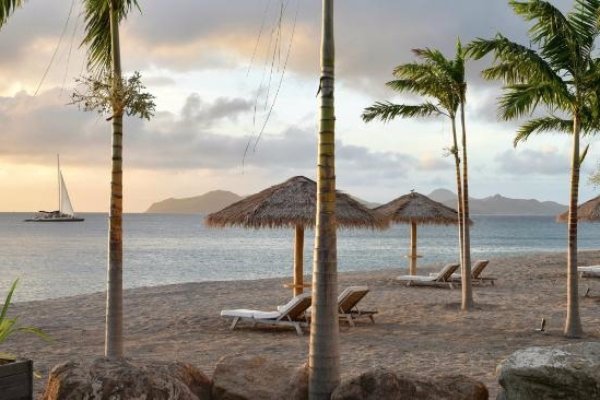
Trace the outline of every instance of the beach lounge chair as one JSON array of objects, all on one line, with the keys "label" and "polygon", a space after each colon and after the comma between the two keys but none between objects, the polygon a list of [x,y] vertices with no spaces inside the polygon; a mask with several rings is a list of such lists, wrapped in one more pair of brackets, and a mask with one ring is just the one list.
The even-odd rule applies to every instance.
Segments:
[{"label": "beach lounge chair", "polygon": [[303,335],[302,327],[307,325],[305,313],[311,304],[311,297],[310,293],[304,293],[295,297],[277,311],[265,311],[245,309],[225,310],[221,310],[221,317],[233,319],[230,329],[234,330],[239,321],[247,321],[251,322],[255,325],[260,324],[284,326],[293,326],[299,335]]},{"label": "beach lounge chair", "polygon": [[350,326],[354,327],[355,325],[354,321],[362,317],[368,317],[374,324],[374,315],[378,312],[375,310],[360,310],[357,306],[370,290],[367,286],[350,286],[343,291],[338,297],[338,311],[340,319],[344,319],[348,322]]},{"label": "beach lounge chair", "polygon": [[[489,263],[489,260],[478,260],[473,264],[471,273],[472,283],[479,283],[483,284],[489,281],[493,285],[496,278],[490,277],[482,277],[481,275],[482,273]],[[448,280],[454,283],[461,283],[461,273],[453,273]],[[436,273],[432,273],[429,276],[438,274]]]},{"label": "beach lounge chair", "polygon": [[594,266],[582,266],[578,267],[578,271],[581,275],[582,277],[599,278],[600,278],[600,265],[596,265]]},{"label": "beach lounge chair", "polygon": [[401,282],[405,282],[409,286],[422,286],[445,287],[453,288],[456,283],[449,281],[452,274],[459,268],[459,264],[455,263],[453,264],[447,264],[442,270],[435,274],[427,276],[407,275],[399,276],[395,279]]}]

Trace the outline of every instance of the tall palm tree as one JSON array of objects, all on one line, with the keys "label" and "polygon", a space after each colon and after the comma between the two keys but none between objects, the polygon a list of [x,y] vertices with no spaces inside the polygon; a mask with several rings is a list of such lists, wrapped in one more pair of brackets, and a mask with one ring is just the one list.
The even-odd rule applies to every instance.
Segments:
[{"label": "tall palm tree", "polygon": [[478,39],[469,45],[468,53],[478,59],[490,53],[494,54],[494,65],[482,72],[486,79],[503,79],[505,83],[504,93],[499,104],[502,118],[508,120],[530,115],[542,104],[550,112],[549,116],[532,119],[521,126],[515,139],[515,145],[528,138],[530,134],[554,130],[563,130],[570,124],[572,139],[572,147],[568,228],[567,284],[567,314],[564,329],[565,337],[581,337],[583,333],[578,304],[577,246],[577,210],[580,170],[585,153],[580,154],[580,134],[591,126],[598,113],[599,70],[598,61],[593,58],[594,44],[600,32],[600,0],[576,0],[573,9],[565,15],[549,2],[540,0],[514,1],[510,3],[515,13],[534,23],[529,31],[532,48],[518,44],[498,33],[494,39]]},{"label": "tall palm tree", "polygon": [[461,305],[461,310],[468,311],[473,307],[473,299],[471,273],[470,225],[469,192],[468,178],[467,137],[466,132],[465,109],[467,84],[465,78],[465,52],[459,39],[457,45],[456,57],[454,61],[455,67],[452,71],[454,87],[459,96],[461,120],[462,140],[463,162],[462,178],[463,188],[461,201],[462,205],[463,245],[463,249],[461,263],[461,284],[462,288]]},{"label": "tall palm tree", "polygon": [[337,312],[337,257],[335,199],[335,125],[334,92],[335,60],[334,29],[334,0],[323,0],[321,57],[320,98],[320,113],[317,180],[317,212],[316,221],[312,294],[313,298],[312,315],[309,351],[309,400],[328,400],[340,380],[339,331]]},{"label": "tall palm tree", "polygon": [[[464,202],[463,183],[460,166],[460,158],[456,122],[459,106],[464,103],[464,59],[462,47],[459,40],[457,47],[457,53],[454,59],[448,59],[439,50],[431,49],[414,49],[413,52],[420,61],[400,65],[395,68],[393,73],[396,78],[385,85],[400,93],[407,92],[425,97],[426,101],[417,105],[396,104],[389,102],[377,102],[364,110],[362,116],[364,121],[369,122],[377,118],[387,123],[397,117],[406,118],[438,116],[444,116],[450,119],[452,131],[453,144],[449,152],[453,155],[455,166],[457,194],[457,204],[459,223],[459,249],[462,268],[468,264],[463,261],[465,251],[464,240],[464,231],[465,223],[468,219],[463,217]],[[466,303],[469,307],[472,303],[472,294],[470,284],[470,273],[463,271],[462,276],[467,278],[467,282],[462,285],[463,299],[470,300]],[[464,125],[464,118],[462,118],[463,128],[463,153],[466,140]],[[464,108],[461,108],[461,115],[464,115]]]},{"label": "tall palm tree", "polygon": [[4,24],[10,15],[14,12],[16,8],[21,7],[25,0],[0,0],[0,29]]},{"label": "tall palm tree", "polygon": [[84,0],[85,9],[86,33],[83,43],[88,46],[88,67],[100,75],[108,72],[112,86],[111,118],[112,122],[112,155],[109,230],[109,243],[107,277],[107,297],[105,347],[105,356],[111,358],[120,358],[124,356],[123,341],[123,282],[122,278],[123,260],[123,246],[122,223],[123,204],[122,159],[123,117],[125,106],[122,91],[122,82],[119,33],[119,24],[126,16],[131,7],[138,7],[136,0]]}]

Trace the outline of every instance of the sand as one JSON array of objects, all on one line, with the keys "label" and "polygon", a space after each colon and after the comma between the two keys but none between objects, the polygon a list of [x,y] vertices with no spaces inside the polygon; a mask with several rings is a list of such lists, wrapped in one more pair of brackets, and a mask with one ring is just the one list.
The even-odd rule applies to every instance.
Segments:
[{"label": "sand", "polygon": [[[484,381],[494,399],[498,388],[495,372],[496,365],[516,349],[537,345],[551,345],[575,342],[562,337],[566,297],[566,254],[546,253],[512,258],[492,259],[484,274],[498,278],[496,286],[474,287],[475,309],[470,313],[460,312],[461,290],[405,287],[392,279],[406,270],[391,270],[341,274],[339,278],[340,291],[348,285],[367,284],[372,289],[361,306],[379,310],[374,326],[367,319],[353,328],[343,324],[340,329],[342,377],[379,365],[424,376],[460,373]],[[192,363],[209,375],[221,356],[238,352],[266,355],[292,365],[299,365],[307,359],[308,335],[300,337],[291,329],[253,328],[241,323],[235,331],[229,331],[229,322],[220,318],[220,309],[253,308],[271,310],[287,301],[292,294],[281,286],[288,278],[249,281],[191,283],[134,289],[125,291],[125,332],[127,356],[136,359],[180,360]],[[49,371],[53,365],[70,359],[77,360],[92,358],[103,354],[105,293],[94,294],[15,304],[13,312],[22,316],[22,322],[40,327],[53,336],[55,342],[47,343],[26,334],[16,336],[0,350],[9,351],[34,360],[36,368],[43,376],[35,382],[37,394],[42,392]],[[580,279],[580,307],[586,341],[598,341],[600,336],[600,279]],[[579,265],[600,264],[600,251],[580,253]],[[546,333],[534,332],[543,316],[547,320]],[[419,268],[422,275],[433,270],[437,268]],[[589,286],[591,295],[583,297]]]}]

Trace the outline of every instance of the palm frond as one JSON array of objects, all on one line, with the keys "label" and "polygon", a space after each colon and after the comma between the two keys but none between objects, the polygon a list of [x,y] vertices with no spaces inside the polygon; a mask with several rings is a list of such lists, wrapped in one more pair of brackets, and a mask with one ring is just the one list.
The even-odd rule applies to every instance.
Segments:
[{"label": "palm frond", "polygon": [[406,118],[421,117],[427,117],[432,115],[436,115],[444,114],[443,111],[433,104],[428,102],[418,105],[400,105],[389,102],[377,102],[370,107],[366,107],[362,115],[363,122],[369,122],[375,119],[378,119],[384,122],[388,122],[398,117]]},{"label": "palm frond", "polygon": [[590,145],[588,144],[587,144],[583,151],[580,155],[578,160],[578,164],[580,167],[583,163],[588,153]]},{"label": "palm frond", "polygon": [[532,42],[540,46],[540,51],[550,62],[556,69],[563,69],[569,71],[569,73],[574,74],[577,67],[579,56],[579,47],[577,41],[576,33],[567,18],[559,9],[549,2],[540,0],[531,0],[523,2],[511,0],[510,3],[514,11],[528,21],[536,21],[529,31]]},{"label": "palm frond", "polygon": [[461,83],[465,82],[465,65],[466,49],[462,45],[460,38],[458,37],[456,47],[456,54],[452,66],[451,74],[455,82]]},{"label": "palm frond", "polygon": [[548,1],[538,0],[520,1],[510,0],[510,4],[516,14],[521,16],[527,21],[535,21],[534,25],[529,30],[531,38],[534,43],[542,45],[550,38],[558,35],[565,39],[562,41],[567,41],[573,33],[571,25],[563,13],[556,7]]},{"label": "palm frond", "polygon": [[555,87],[551,84],[534,82],[536,83],[516,84],[505,87],[505,91],[499,100],[500,115],[502,119],[509,120],[519,118],[525,115],[529,115],[540,103],[545,105],[552,109],[567,110],[568,112],[569,106],[568,102],[557,94]]},{"label": "palm frond", "polygon": [[554,116],[545,116],[547,117],[534,118],[524,123],[519,129],[518,129],[512,144],[516,147],[519,143],[524,142],[533,134],[538,134],[550,132],[563,133],[572,134],[573,123],[571,120],[567,120]]},{"label": "palm frond", "polygon": [[500,79],[509,84],[514,84],[526,82],[530,80],[539,80],[551,82],[561,86],[566,90],[563,80],[555,71],[552,67],[542,56],[532,49],[512,41],[498,33],[494,39],[483,39],[479,38],[471,42],[466,49],[466,54],[470,57],[476,59],[480,59],[493,52],[495,66],[484,70],[482,73],[485,79]]},{"label": "palm frond", "polygon": [[403,79],[393,80],[386,83],[386,86],[400,93],[404,92],[408,92],[425,96],[429,96],[438,98],[444,95],[447,90],[447,86],[452,83],[448,80],[443,80],[433,76],[426,75],[418,79]]},{"label": "palm frond", "polygon": [[435,66],[430,64],[413,62],[399,65],[393,69],[393,75],[400,79],[414,79],[412,80],[420,79],[426,76],[436,76],[439,72],[435,70]]},{"label": "palm frond", "polygon": [[583,49],[581,56],[585,57],[589,57],[594,47],[594,39],[598,36],[600,27],[600,0],[575,0],[575,4],[573,10],[566,16],[577,38],[578,44]]},{"label": "palm frond", "polygon": [[413,49],[412,52],[419,58],[423,61],[425,65],[431,65],[445,72],[450,71],[452,67],[451,61],[446,58],[440,50],[436,49],[426,48],[421,49]]},{"label": "palm frond", "polygon": [[4,25],[8,18],[15,10],[17,8],[22,6],[25,0],[0,0],[0,29]]},{"label": "palm frond", "polygon": [[[110,67],[111,57],[110,15],[109,1],[105,0],[84,0],[85,35],[81,45],[87,46],[88,70],[101,74]],[[117,0],[117,18],[119,22],[126,18],[129,12],[133,8],[140,10],[137,0]]]}]

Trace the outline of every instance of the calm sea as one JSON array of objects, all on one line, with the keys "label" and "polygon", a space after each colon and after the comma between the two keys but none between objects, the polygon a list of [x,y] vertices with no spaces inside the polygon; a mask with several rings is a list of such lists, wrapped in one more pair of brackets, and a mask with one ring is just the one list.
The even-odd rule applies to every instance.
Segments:
[{"label": "calm sea", "polygon": [[[176,283],[221,280],[236,280],[291,276],[293,257],[293,231],[284,229],[249,230],[230,228],[225,229],[205,228],[199,215],[128,214],[124,218],[124,276],[126,288]],[[11,213],[0,213],[0,297],[3,297],[11,281],[19,276],[21,281],[15,300],[22,301],[59,297],[101,291],[105,288],[107,253],[107,216],[103,214],[81,214],[87,219],[80,223],[26,223],[21,221],[31,214]],[[553,217],[475,216],[472,231],[472,258],[481,258],[537,252],[564,251],[566,246],[566,226],[555,222]],[[363,271],[387,268],[405,269],[407,261],[408,229],[407,225],[396,225],[387,231],[341,230],[338,235],[338,262],[340,271]],[[419,228],[419,252],[424,256],[418,261],[422,264],[440,264],[457,259],[457,235],[455,227],[424,226]],[[581,224],[579,245],[582,250],[600,248],[600,224]],[[305,264],[307,271],[311,266],[314,232],[306,231]]]}]

